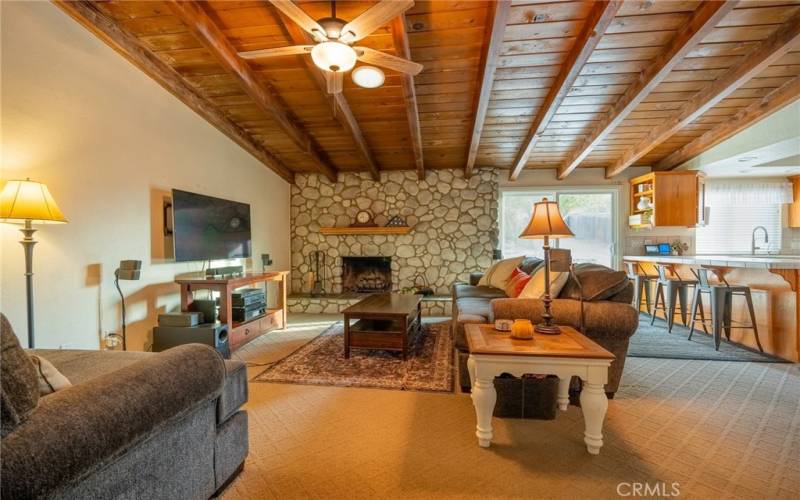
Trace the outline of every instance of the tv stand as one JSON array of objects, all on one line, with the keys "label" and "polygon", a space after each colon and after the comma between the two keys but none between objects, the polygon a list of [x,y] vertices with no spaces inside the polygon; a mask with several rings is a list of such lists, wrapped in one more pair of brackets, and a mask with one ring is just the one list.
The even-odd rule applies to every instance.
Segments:
[{"label": "tv stand", "polygon": [[[191,305],[194,299],[193,292],[201,290],[207,290],[219,292],[219,321],[228,325],[228,335],[230,348],[232,352],[261,335],[273,330],[286,328],[287,322],[287,283],[288,271],[277,271],[260,273],[246,273],[241,277],[216,279],[195,278],[179,279],[175,280],[180,286],[181,311],[191,311]],[[261,284],[265,285],[270,282],[277,282],[278,286],[277,305],[273,308],[268,308],[265,314],[244,322],[234,321],[232,315],[232,294],[237,289]]]}]

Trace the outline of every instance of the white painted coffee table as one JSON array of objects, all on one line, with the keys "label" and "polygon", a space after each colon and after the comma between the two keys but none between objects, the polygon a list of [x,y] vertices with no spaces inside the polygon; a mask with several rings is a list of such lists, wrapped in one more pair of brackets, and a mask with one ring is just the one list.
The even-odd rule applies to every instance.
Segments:
[{"label": "white painted coffee table", "polygon": [[480,447],[489,447],[493,436],[492,416],[496,400],[496,393],[493,382],[495,377],[503,373],[519,376],[526,374],[552,374],[559,377],[558,404],[560,410],[564,411],[568,408],[570,380],[572,376],[579,376],[583,382],[580,401],[585,423],[584,441],[590,454],[598,454],[603,444],[602,427],[608,405],[604,387],[608,377],[608,369],[615,356],[571,327],[560,326],[562,333],[558,335],[542,335],[535,332],[533,341],[511,339],[509,334],[495,330],[493,325],[467,324],[464,329],[470,353],[468,366],[472,387],[472,399],[477,418],[477,435]]}]

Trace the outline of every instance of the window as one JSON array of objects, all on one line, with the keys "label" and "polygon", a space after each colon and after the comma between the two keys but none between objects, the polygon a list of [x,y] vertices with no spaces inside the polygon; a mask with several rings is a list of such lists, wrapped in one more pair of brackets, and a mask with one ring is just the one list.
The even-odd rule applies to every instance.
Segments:
[{"label": "window", "polygon": [[762,230],[756,233],[756,245],[763,249],[767,248],[771,251],[779,251],[781,247],[781,205],[792,201],[791,185],[782,179],[709,179],[706,183],[708,214],[707,226],[696,229],[696,254],[725,253],[749,253],[751,249],[753,230],[760,225],[768,232],[769,242],[765,243]]},{"label": "window", "polygon": [[700,254],[723,253],[750,253],[751,249],[753,229],[759,226],[765,227],[769,236],[769,243],[765,245],[763,233],[760,229],[756,234],[756,245],[762,249],[767,248],[771,251],[779,251],[781,246],[781,205],[777,204],[753,206],[746,207],[725,205],[714,205],[709,210],[708,224],[704,227],[698,227],[696,231],[696,253]]},{"label": "window", "polygon": [[616,263],[616,250],[617,190],[585,189],[571,189],[525,190],[505,190],[501,191],[500,210],[500,248],[505,258],[523,255],[533,255],[542,256],[542,240],[523,240],[518,237],[530,220],[534,203],[540,201],[544,197],[557,201],[565,221],[576,236],[572,238],[558,239],[551,242],[553,248],[567,248],[572,250],[572,257],[575,262],[591,262],[613,267]]}]

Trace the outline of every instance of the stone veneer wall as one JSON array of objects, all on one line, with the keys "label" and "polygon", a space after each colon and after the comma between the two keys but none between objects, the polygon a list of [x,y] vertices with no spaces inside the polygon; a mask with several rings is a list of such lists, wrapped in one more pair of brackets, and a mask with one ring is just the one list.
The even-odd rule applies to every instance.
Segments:
[{"label": "stone veneer wall", "polygon": [[[437,294],[449,294],[449,287],[455,280],[466,280],[470,272],[486,269],[491,264],[492,252],[498,241],[497,217],[498,173],[480,169],[469,179],[465,179],[462,171],[445,170],[427,171],[425,180],[418,180],[415,171],[382,172],[380,182],[373,181],[367,173],[342,173],[335,184],[316,174],[298,174],[291,191],[291,245],[292,259],[291,290],[293,294],[309,293],[312,283],[312,251],[321,250],[327,254],[325,292],[341,294],[341,256],[392,256],[392,282],[394,291],[417,285],[431,286]],[[359,235],[333,236],[320,234],[320,226],[349,226],[360,209],[369,210],[375,217],[376,224],[383,226],[394,215],[402,215],[412,230],[408,235]]]}]

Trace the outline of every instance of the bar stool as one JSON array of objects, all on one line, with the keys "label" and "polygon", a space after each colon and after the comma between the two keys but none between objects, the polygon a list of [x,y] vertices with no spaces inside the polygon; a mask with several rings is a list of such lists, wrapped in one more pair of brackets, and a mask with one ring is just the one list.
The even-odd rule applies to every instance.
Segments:
[{"label": "bar stool", "polygon": [[[700,321],[706,334],[706,321],[703,310],[702,293],[708,293],[711,304],[711,320],[712,332],[715,344],[715,349],[718,350],[721,342],[721,332],[724,328],[726,338],[729,342],[731,329],[752,329],[759,349],[763,353],[758,333],[750,287],[741,285],[730,285],[725,279],[723,269],[711,267],[692,270],[699,282],[695,289],[692,303],[691,324],[688,340],[691,340],[696,323]],[[747,302],[750,318],[750,325],[745,325],[740,322],[735,322],[731,319],[732,309],[732,296],[743,296]],[[722,284],[710,284],[708,274],[711,270],[720,280]],[[696,320],[698,306],[700,310],[700,320]],[[732,326],[735,323],[740,326]]]},{"label": "bar stool", "polygon": [[651,314],[651,307],[650,284],[656,280],[657,276],[648,275],[642,268],[638,262],[626,261],[624,263],[628,279],[634,284],[634,291],[633,304],[639,312],[643,293],[644,292],[645,301],[647,314]]},{"label": "bar stool", "polygon": [[[663,311],[668,325],[668,331],[670,334],[674,324],[675,304],[679,301],[681,320],[684,326],[688,326],[687,319],[687,310],[688,288],[697,284],[696,280],[686,280],[682,279],[675,269],[673,264],[669,263],[654,263],[658,273],[658,278],[656,281],[656,291],[651,322],[653,326],[656,316],[656,311],[659,310]],[[661,305],[659,308],[659,298],[661,298]]]}]

